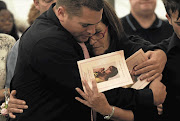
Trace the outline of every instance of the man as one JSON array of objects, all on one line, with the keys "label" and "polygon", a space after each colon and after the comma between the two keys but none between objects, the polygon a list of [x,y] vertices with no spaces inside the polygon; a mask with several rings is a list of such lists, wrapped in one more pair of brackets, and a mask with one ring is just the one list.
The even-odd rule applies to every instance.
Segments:
[{"label": "man", "polygon": [[18,56],[15,72],[11,84],[11,89],[17,90],[16,98],[22,99],[26,101],[28,105],[28,110],[24,111],[24,113],[20,115],[16,115],[16,119],[9,119],[12,120],[16,120],[37,121],[41,120],[46,121],[51,120],[60,121],[85,120],[90,120],[90,109],[83,106],[74,99],[77,94],[75,90],[76,87],[81,85],[78,68],[77,65],[77,61],[84,59],[83,51],[78,43],[83,43],[87,41],[89,37],[95,33],[95,26],[101,21],[103,9],[103,0],[77,0],[79,1],[71,0],[57,0],[56,4],[57,5],[53,4],[48,11],[44,13],[39,17],[36,20],[32,26],[25,32],[21,38],[19,45]]},{"label": "man", "polygon": [[165,102],[163,106],[163,112],[162,121],[170,121],[168,120],[178,121],[180,120],[179,116],[179,112],[178,109],[180,109],[180,86],[179,73],[180,63],[179,65],[180,59],[180,17],[180,1],[178,0],[163,0],[166,10],[167,14],[166,16],[169,22],[172,26],[174,30],[174,34],[168,39],[159,44],[165,46],[166,46],[169,44],[167,52],[167,63],[165,69],[163,73],[164,77],[163,78],[165,85],[166,83],[167,89],[167,97]]},{"label": "man", "polygon": [[161,42],[163,40],[168,38],[172,35],[173,31],[172,27],[169,25],[167,21],[162,20],[158,18],[154,11],[155,11],[156,5],[157,0],[129,0],[131,8],[130,12],[131,13],[126,16],[122,18],[121,18],[124,30],[129,35],[137,35],[148,41],[149,41],[154,44]]}]

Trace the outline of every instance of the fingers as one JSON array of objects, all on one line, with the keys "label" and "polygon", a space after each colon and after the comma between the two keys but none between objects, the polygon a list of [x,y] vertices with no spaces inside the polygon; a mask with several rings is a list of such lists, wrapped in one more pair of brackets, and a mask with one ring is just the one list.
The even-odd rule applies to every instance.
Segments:
[{"label": "fingers", "polygon": [[163,114],[163,108],[162,104],[161,104],[157,106],[158,114],[161,115]]},{"label": "fingers", "polygon": [[[76,88],[76,91],[86,100],[88,100],[88,96],[79,88]],[[79,100],[78,99],[78,101],[79,101]]]},{"label": "fingers", "polygon": [[11,96],[15,97],[16,94],[16,90],[12,90],[11,92]]},{"label": "fingers", "polygon": [[145,67],[152,65],[153,61],[152,63],[152,60],[149,60],[145,61],[137,65],[134,69],[137,73],[137,70],[139,70]]},{"label": "fingers", "polygon": [[157,74],[155,70],[153,70],[149,72],[141,75],[140,77],[140,81],[141,80],[147,79],[148,82],[152,81],[158,77],[159,76],[161,75],[158,73]]},{"label": "fingers", "polygon": [[159,71],[156,69],[159,68],[155,65],[151,64],[146,64],[142,65],[142,66],[141,68],[141,63],[139,67],[139,65],[134,68],[135,69],[134,74],[136,75],[145,74],[143,73],[148,73],[150,71],[154,70],[155,72]]},{"label": "fingers", "polygon": [[15,114],[14,116],[13,113],[9,113],[9,117],[12,118],[16,118]]},{"label": "fingers", "polygon": [[10,99],[8,103],[8,109],[10,117],[12,116],[13,119],[15,116],[15,115],[12,114],[14,113],[23,113],[23,109],[27,109],[29,107],[25,104],[27,103],[23,100],[17,99],[15,98],[16,92],[16,90],[13,90],[10,95]]},{"label": "fingers", "polygon": [[156,81],[161,81],[162,79],[162,74],[161,74],[156,78],[155,78],[153,82]]},{"label": "fingers", "polygon": [[98,91],[97,84],[95,80],[93,80],[92,83],[92,89],[94,94],[98,94],[99,92]]},{"label": "fingers", "polygon": [[86,92],[88,96],[92,96],[93,94],[93,93],[87,82],[88,81],[82,81],[85,88]]}]

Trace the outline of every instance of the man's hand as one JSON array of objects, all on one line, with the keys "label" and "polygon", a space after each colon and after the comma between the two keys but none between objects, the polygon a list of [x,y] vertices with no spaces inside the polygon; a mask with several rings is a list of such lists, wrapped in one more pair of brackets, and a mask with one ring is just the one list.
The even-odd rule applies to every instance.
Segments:
[{"label": "man's hand", "polygon": [[149,87],[152,91],[153,93],[154,101],[154,105],[158,106],[159,105],[163,103],[166,97],[167,92],[166,91],[166,87],[162,82],[161,84],[162,75],[162,73],[160,76],[153,81],[151,83]]},{"label": "man's hand", "polygon": [[141,80],[147,79],[147,81],[151,81],[157,78],[161,74],[164,69],[165,65],[167,61],[167,57],[165,53],[163,53],[165,52],[159,49],[158,49],[154,51],[149,51],[145,53],[149,59],[146,61],[138,65],[134,68],[135,72],[134,75],[138,75],[143,74],[140,77]]},{"label": "man's hand", "polygon": [[8,105],[8,110],[10,118],[16,118],[16,116],[12,113],[23,113],[23,109],[27,109],[29,107],[25,104],[27,103],[23,100],[20,100],[15,98],[16,92],[16,90],[13,90],[10,95],[10,99]]}]

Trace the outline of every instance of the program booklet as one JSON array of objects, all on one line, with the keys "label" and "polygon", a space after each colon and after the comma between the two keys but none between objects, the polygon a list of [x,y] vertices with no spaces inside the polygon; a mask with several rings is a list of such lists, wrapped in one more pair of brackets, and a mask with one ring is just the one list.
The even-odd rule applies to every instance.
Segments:
[{"label": "program booklet", "polygon": [[83,81],[87,81],[88,85],[89,83],[90,88],[92,88],[92,80],[96,80],[98,89],[99,92],[103,92],[111,89],[120,87],[140,89],[144,88],[148,83],[145,80],[141,81],[139,80],[138,76],[131,76],[130,73],[135,66],[144,61],[148,59],[142,49],[141,49],[135,53],[126,60],[125,59],[124,55],[124,51],[122,50],[106,54],[98,56],[83,60],[77,62],[78,64],[80,74],[82,82]]},{"label": "program booklet", "polygon": [[[130,73],[132,72],[134,67],[143,62],[149,59],[147,58],[149,57],[147,57],[142,49],[139,50],[128,58],[126,60],[127,66]],[[123,87],[127,88],[131,88],[129,87],[136,89],[142,89],[147,86],[150,82],[147,82],[145,78],[145,80],[141,80],[139,79],[140,75],[138,76],[131,76],[133,81],[133,84],[127,85]]]}]

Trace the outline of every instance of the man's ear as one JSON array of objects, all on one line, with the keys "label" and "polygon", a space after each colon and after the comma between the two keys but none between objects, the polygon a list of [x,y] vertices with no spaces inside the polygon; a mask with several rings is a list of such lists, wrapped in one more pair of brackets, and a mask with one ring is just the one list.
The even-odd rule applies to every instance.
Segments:
[{"label": "man's ear", "polygon": [[166,17],[168,20],[170,25],[172,25],[172,22],[170,17],[166,12]]},{"label": "man's ear", "polygon": [[33,0],[34,1],[34,5],[38,11],[39,10],[40,10],[39,4],[39,0]]},{"label": "man's ear", "polygon": [[60,6],[57,11],[58,17],[61,22],[63,22],[67,14],[65,8],[61,6]]}]

